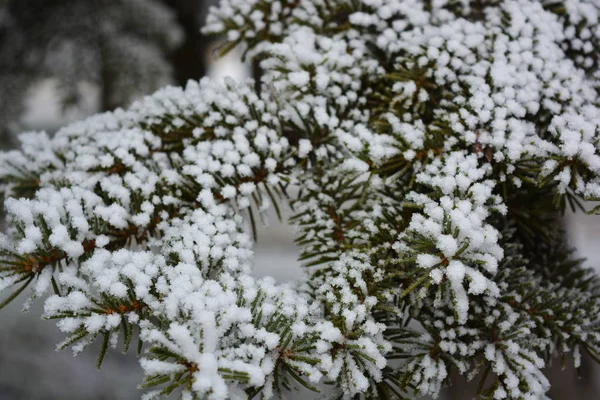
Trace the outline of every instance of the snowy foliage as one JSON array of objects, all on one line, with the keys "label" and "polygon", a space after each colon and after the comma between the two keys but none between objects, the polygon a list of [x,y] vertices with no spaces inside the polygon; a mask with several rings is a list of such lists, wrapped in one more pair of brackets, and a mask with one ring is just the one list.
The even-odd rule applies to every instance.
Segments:
[{"label": "snowy foliage", "polygon": [[[67,337],[61,345],[79,352],[98,337],[103,341],[99,364],[108,345],[128,344],[138,334],[148,400],[179,391],[182,399],[268,398],[299,385],[318,391],[318,383],[333,383],[336,397],[382,399],[437,395],[452,371],[481,380],[478,396],[489,399],[544,399],[550,384],[541,371],[554,358],[571,354],[578,368],[583,350],[596,359],[600,357],[600,281],[572,255],[559,228],[561,212],[582,200],[600,200],[600,115],[596,66],[600,55],[598,5],[586,0],[547,2],[532,0],[439,1],[395,0],[225,0],[209,14],[206,32],[226,35],[223,51],[242,45],[246,55],[262,63],[262,91],[256,94],[253,82],[218,84],[207,79],[179,88],[167,87],[121,111],[99,115],[61,129],[52,140],[43,133],[22,134],[22,150],[3,154],[0,167],[10,226],[2,241],[1,289],[13,288],[7,303],[31,285],[29,300],[46,296],[45,318],[56,319]],[[290,205],[308,279],[299,286],[252,278],[252,232],[267,208]]]}]

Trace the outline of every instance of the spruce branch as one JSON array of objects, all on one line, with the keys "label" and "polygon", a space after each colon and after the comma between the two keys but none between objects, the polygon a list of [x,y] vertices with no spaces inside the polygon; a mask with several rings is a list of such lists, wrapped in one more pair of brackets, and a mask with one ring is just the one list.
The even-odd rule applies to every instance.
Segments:
[{"label": "spruce branch", "polygon": [[[263,68],[260,94],[255,93],[255,82],[217,84],[205,78],[181,88],[166,88],[122,110],[96,116],[61,129],[52,140],[40,133],[22,135],[22,150],[1,156],[0,175],[11,227],[1,241],[0,286],[7,304],[32,285],[29,301],[54,291],[45,301],[45,318],[55,320],[67,337],[62,345],[78,352],[98,338],[101,342],[98,366],[109,348],[122,340],[125,352],[137,334],[148,399],[179,392],[183,399],[268,398],[301,387],[317,392],[321,383],[331,384],[334,398],[399,399],[438,394],[454,370],[468,379],[479,378],[479,398],[544,398],[551,384],[541,371],[554,360],[571,358],[578,368],[583,351],[600,360],[600,280],[571,251],[559,226],[566,208],[579,209],[583,200],[600,198],[598,76],[592,69],[598,49],[598,6],[585,0],[558,4],[534,1],[301,0],[297,1],[225,0],[210,13],[207,32],[227,34],[224,52],[238,45]],[[300,287],[252,277],[252,239],[243,226],[255,224],[272,205],[281,219],[281,209],[290,205],[307,277]]]}]

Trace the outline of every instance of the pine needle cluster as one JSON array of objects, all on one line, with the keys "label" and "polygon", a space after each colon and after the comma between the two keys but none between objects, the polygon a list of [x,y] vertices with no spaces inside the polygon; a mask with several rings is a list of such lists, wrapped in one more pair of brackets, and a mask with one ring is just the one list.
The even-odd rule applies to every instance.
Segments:
[{"label": "pine needle cluster", "polygon": [[[565,210],[600,198],[600,106],[599,102],[600,8],[595,0],[224,0],[209,13],[205,32],[226,36],[222,54],[238,46],[263,69],[259,93],[253,81],[216,83],[206,78],[182,88],[167,87],[123,110],[95,116],[61,129],[53,139],[42,133],[22,134],[22,150],[3,154],[0,169],[10,226],[1,241],[0,290],[6,293],[3,306],[23,292],[30,293],[26,304],[45,296],[45,318],[54,320],[67,337],[61,345],[79,352],[95,340],[102,343],[99,366],[108,347],[122,345],[125,352],[135,340],[145,374],[145,400],[180,392],[182,399],[269,398],[301,386],[317,392],[324,387],[337,398],[394,399],[436,396],[454,371],[478,382],[480,399],[544,399],[551,385],[541,370],[555,359],[580,365],[583,352],[600,359],[600,280],[569,249],[559,223]],[[304,284],[296,286],[252,277],[252,232],[269,208],[291,207],[306,276]]]}]

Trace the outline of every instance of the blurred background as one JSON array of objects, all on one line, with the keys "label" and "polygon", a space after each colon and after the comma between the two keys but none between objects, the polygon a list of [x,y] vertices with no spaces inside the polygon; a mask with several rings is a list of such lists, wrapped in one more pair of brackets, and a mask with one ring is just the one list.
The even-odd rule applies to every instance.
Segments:
[{"label": "blurred background", "polygon": [[[200,31],[207,9],[218,0],[0,0],[0,149],[16,147],[16,133],[30,130],[44,130],[50,133],[69,122],[99,112],[127,106],[135,99],[168,84],[178,84],[207,75],[219,80],[229,76],[240,80],[258,73],[240,61],[241,54],[234,52],[221,60],[212,56],[219,39],[203,37]],[[42,304],[38,302],[28,314],[21,313],[19,299],[0,313],[0,400],[114,400],[139,398],[141,393],[137,388],[143,376],[134,354],[124,355],[115,350],[107,356],[101,370],[94,369],[97,352],[93,347],[74,359],[69,349],[57,353],[54,346],[64,338],[51,321],[40,320]],[[256,254],[255,276],[272,275],[279,283],[301,279],[303,271],[297,260],[298,251],[294,246],[292,229],[272,215],[259,232]],[[548,375],[553,385],[550,397],[554,399],[600,399],[600,368],[587,359],[579,373],[571,369],[561,372],[560,362],[548,368]],[[600,216],[566,215],[565,226],[580,255],[591,260],[600,260]],[[454,386],[441,394],[444,400],[472,399],[474,386],[456,377]],[[301,392],[287,396],[293,399],[312,399],[315,394]]]}]

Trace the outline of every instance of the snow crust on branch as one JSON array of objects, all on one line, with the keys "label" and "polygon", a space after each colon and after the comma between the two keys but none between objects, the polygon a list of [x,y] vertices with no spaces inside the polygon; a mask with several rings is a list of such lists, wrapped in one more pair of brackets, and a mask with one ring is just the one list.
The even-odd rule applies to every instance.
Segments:
[{"label": "snow crust on branch", "polygon": [[[146,351],[142,360],[149,400],[180,389],[182,398],[246,398],[261,393],[266,399],[297,383],[315,391],[319,382],[334,383],[340,398],[380,398],[438,394],[453,367],[471,379],[482,370],[497,376],[494,384],[479,393],[488,398],[544,398],[550,384],[540,371],[553,355],[573,353],[577,362],[580,346],[593,354],[600,352],[598,280],[571,258],[560,239],[540,230],[534,244],[526,241],[536,224],[536,206],[550,204],[560,210],[575,199],[600,199],[598,75],[589,71],[598,60],[598,6],[592,2],[567,0],[559,11],[556,5],[532,0],[423,2],[414,0],[225,0],[209,14],[206,32],[226,34],[225,50],[240,44],[264,69],[259,94],[251,82],[218,84],[207,79],[179,88],[167,87],[124,110],[99,115],[63,128],[51,139],[41,132],[21,135],[22,150],[1,155],[0,168],[10,227],[2,242],[0,289],[33,282],[30,301],[54,291],[45,301],[45,317],[56,320],[67,337],[62,345],[81,351],[97,337],[104,337],[103,352],[121,338],[127,350],[136,330]],[[286,202],[293,206],[297,238],[308,273],[305,284],[295,286],[252,277],[252,241],[244,222],[256,225],[256,214]],[[390,365],[389,359],[403,359],[400,366]],[[555,210],[543,209],[550,221]],[[300,194],[288,199],[291,187]]]}]

